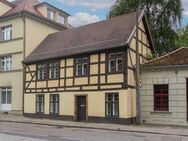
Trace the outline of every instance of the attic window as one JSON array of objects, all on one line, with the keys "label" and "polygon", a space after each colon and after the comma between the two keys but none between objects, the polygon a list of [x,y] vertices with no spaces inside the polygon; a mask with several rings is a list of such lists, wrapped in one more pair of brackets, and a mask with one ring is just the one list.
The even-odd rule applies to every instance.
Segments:
[{"label": "attic window", "polygon": [[65,18],[61,15],[59,15],[59,23],[64,24],[65,24]]},{"label": "attic window", "polygon": [[51,11],[53,10],[47,9],[47,17],[52,20],[56,19],[55,18],[55,12]]}]

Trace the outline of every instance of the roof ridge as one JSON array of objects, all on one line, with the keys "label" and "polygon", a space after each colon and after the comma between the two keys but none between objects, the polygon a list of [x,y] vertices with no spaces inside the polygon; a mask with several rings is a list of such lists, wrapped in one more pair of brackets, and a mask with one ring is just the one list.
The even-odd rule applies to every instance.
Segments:
[{"label": "roof ridge", "polygon": [[179,48],[171,52],[156,58],[151,60],[146,63],[146,64],[160,59],[175,53],[175,52],[179,52],[177,51],[184,49],[188,49],[188,48],[184,47],[180,47],[182,48]]},{"label": "roof ridge", "polygon": [[117,16],[116,16],[106,19],[96,22],[85,25],[80,26],[76,27],[79,28],[91,25],[98,23],[100,23],[110,21],[115,19],[118,18],[130,15],[134,13],[136,14],[136,12],[132,12],[125,14]]},{"label": "roof ridge", "polygon": [[7,0],[0,0],[1,2],[8,5],[12,7],[15,7],[15,5]]},{"label": "roof ridge", "polygon": [[[136,14],[136,12],[132,12],[122,15],[117,16],[107,19],[102,20],[97,22],[92,23],[80,26],[66,30],[65,30],[58,32],[50,34],[48,35],[55,35],[63,33],[61,32],[66,32],[71,30],[75,30],[85,28],[89,26],[91,26],[95,24],[105,23],[109,21],[115,21],[113,20],[119,18],[123,17],[128,16],[132,14]],[[143,11],[142,10],[138,11],[140,12],[140,17],[142,15]]]}]

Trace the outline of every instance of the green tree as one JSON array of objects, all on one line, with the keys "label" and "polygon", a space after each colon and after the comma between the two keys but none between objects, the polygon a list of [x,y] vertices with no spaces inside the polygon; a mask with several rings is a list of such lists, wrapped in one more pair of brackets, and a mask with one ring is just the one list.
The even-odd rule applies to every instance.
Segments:
[{"label": "green tree", "polygon": [[177,26],[181,25],[182,13],[183,9],[182,7],[181,0],[121,0],[117,0],[113,6],[111,8],[109,13],[109,17],[111,17],[116,16],[135,11],[138,1],[139,1],[139,7],[146,7],[145,10],[149,23],[153,38],[155,47],[157,52],[160,54],[174,50],[177,46],[176,42],[178,38],[178,34],[176,32]]},{"label": "green tree", "polygon": [[178,41],[180,47],[188,47],[188,24],[187,26],[182,28],[178,29],[179,41],[178,39],[179,43]]}]

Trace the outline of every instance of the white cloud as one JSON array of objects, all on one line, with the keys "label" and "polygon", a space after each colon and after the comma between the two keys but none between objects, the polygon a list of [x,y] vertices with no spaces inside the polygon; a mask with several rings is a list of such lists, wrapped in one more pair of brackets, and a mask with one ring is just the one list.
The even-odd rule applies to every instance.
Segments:
[{"label": "white cloud", "polygon": [[112,5],[116,0],[58,0],[65,4],[69,5],[70,6],[80,6],[92,9],[92,10],[95,9],[107,9],[111,7]]},{"label": "white cloud", "polygon": [[95,15],[91,15],[87,13],[83,12],[79,12],[75,14],[75,15],[70,17],[69,20],[69,21],[73,26],[78,27],[79,26],[88,24],[100,21],[100,18],[99,17]]},{"label": "white cloud", "polygon": [[182,0],[182,5],[184,9],[183,14],[183,16],[188,17],[188,0]]},{"label": "white cloud", "polygon": [[188,11],[184,11],[183,14],[184,16],[188,17]]}]

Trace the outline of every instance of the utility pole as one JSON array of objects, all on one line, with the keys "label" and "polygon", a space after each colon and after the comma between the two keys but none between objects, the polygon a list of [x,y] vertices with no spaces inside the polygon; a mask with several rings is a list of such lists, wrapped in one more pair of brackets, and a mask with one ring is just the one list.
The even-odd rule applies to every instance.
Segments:
[{"label": "utility pole", "polygon": [[138,35],[139,29],[139,0],[135,0],[136,2],[136,111],[137,109],[136,114],[137,112],[136,119],[136,124],[139,125],[141,124],[140,115],[140,62],[139,47],[139,33]]}]

